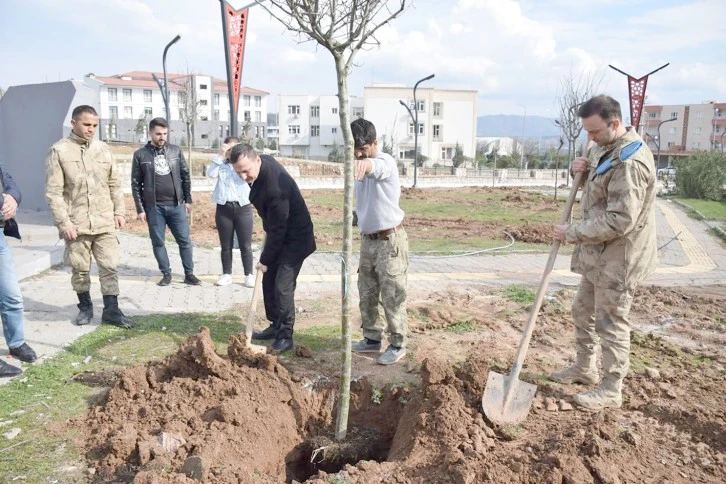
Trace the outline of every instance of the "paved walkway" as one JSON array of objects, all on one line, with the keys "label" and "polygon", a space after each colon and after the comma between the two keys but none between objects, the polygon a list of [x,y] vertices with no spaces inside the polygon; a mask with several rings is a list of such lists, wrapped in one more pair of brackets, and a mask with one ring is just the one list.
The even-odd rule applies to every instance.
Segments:
[{"label": "paved walkway", "polygon": [[[70,321],[77,314],[76,296],[71,287],[69,269],[61,266],[50,267],[62,261],[63,243],[58,241],[57,232],[49,223],[50,219],[47,213],[25,212],[19,218],[24,238],[22,243],[13,243],[26,309],[26,339],[43,358],[52,355],[81,335],[93,330],[100,320],[102,302],[95,267],[92,278],[92,296],[96,311],[95,323],[84,327],[74,326]],[[219,288],[213,284],[222,269],[218,250],[194,248],[195,272],[203,282],[202,287],[190,287],[182,284],[183,274],[176,244],[168,244],[175,282],[170,287],[158,287],[156,283],[160,277],[152,252],[149,238],[119,233],[122,249],[122,263],[119,269],[121,290],[120,305],[127,314],[132,315],[166,312],[213,312],[229,309],[235,304],[249,301],[252,290],[241,285],[242,277],[236,276],[234,285]],[[708,234],[704,223],[690,218],[678,207],[670,202],[659,200],[657,206],[657,226],[659,253],[659,267],[646,283],[662,285],[705,285],[726,282],[726,251],[720,240]],[[442,291],[449,285],[502,284],[521,283],[538,286],[548,253],[510,253],[498,255],[487,254],[450,258],[411,257],[409,288],[429,292]],[[340,289],[341,257],[336,253],[319,251],[305,262],[298,283],[299,299],[315,298],[322,294],[338,294]],[[569,271],[569,256],[561,255],[556,262],[549,286],[578,284],[579,276]],[[0,344],[0,357],[6,358],[7,349],[3,340]],[[354,278],[349,282],[353,297],[358,297]],[[235,259],[235,273],[242,273],[238,255]],[[5,360],[17,365],[16,360]]]}]

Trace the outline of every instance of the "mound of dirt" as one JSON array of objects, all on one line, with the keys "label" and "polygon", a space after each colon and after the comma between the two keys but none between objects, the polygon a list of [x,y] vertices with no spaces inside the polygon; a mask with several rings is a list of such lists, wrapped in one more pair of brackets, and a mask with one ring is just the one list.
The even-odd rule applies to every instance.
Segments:
[{"label": "mound of dirt", "polygon": [[552,224],[538,223],[529,223],[517,226],[511,226],[506,228],[506,232],[512,235],[514,239],[521,242],[543,244],[550,244],[554,241],[553,234],[553,228]]}]

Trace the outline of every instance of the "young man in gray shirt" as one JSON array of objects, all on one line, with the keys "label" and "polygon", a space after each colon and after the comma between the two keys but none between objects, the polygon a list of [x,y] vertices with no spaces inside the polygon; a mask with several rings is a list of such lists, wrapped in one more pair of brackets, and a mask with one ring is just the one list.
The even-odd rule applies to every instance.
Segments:
[{"label": "young man in gray shirt", "polygon": [[[393,158],[379,149],[375,126],[365,119],[357,119],[351,125],[355,149],[355,179],[356,209],[361,235],[361,248],[358,279],[359,301],[364,339],[352,345],[353,351],[364,353],[380,353],[383,331],[387,331],[389,345],[384,353],[378,357],[377,362],[384,365],[393,364],[406,355],[407,324],[406,313],[406,291],[408,263],[408,237],[402,225],[404,213],[399,207],[400,187],[397,164]],[[383,307],[384,319],[380,314],[379,303]]]}]

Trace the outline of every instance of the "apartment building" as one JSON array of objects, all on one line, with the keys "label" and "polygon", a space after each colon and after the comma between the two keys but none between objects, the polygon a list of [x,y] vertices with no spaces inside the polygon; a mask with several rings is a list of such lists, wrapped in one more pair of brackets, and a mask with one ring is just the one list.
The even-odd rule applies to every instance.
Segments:
[{"label": "apartment building", "polygon": [[[476,151],[477,101],[477,90],[449,90],[429,88],[419,88],[416,92],[416,102],[418,110],[418,151],[427,158],[424,166],[443,165],[451,165],[457,143],[462,149],[464,155],[473,159]],[[394,154],[400,160],[409,160],[412,164],[414,157],[414,124],[408,109],[400,103],[403,102],[414,112],[413,88],[396,85],[373,85],[364,89],[366,119],[372,121],[377,127],[379,142],[385,135],[387,142],[392,144]]]},{"label": "apartment building", "polygon": [[[337,145],[341,147],[344,143],[340,125],[338,97],[334,95],[322,96],[294,95],[279,95],[278,100],[278,112],[277,127],[279,139],[278,149],[281,156],[296,157],[317,160],[327,160],[330,153]],[[350,111],[352,120],[363,117],[363,98],[351,96],[349,100]]]},{"label": "apartment building", "polygon": [[640,130],[656,158],[660,149],[660,158],[657,162],[658,168],[668,166],[672,158],[678,156],[687,156],[696,151],[722,150],[726,128],[726,103],[718,103],[713,101],[699,104],[679,105],[646,105],[643,109]]},{"label": "apartment building", "polygon": [[[149,120],[155,117],[166,117],[164,104],[161,92],[150,71],[133,71],[111,76],[97,76],[89,74],[83,78],[86,83],[97,88],[99,93],[100,117],[99,135],[101,139],[108,140],[142,142],[146,140],[146,127]],[[168,74],[170,118],[170,142],[180,144],[187,141],[186,126],[183,115],[196,114],[193,133],[195,146],[210,147],[220,143],[230,132],[230,109],[227,82],[204,74]],[[266,143],[267,133],[267,92],[243,86],[241,90],[238,110],[239,134],[254,140],[261,140]],[[155,73],[158,78],[163,79],[163,73]]]}]

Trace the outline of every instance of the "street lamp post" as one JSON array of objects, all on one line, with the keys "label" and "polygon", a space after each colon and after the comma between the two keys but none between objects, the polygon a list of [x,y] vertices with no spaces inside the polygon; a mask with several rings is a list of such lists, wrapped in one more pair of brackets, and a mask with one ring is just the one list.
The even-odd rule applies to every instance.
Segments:
[{"label": "street lamp post", "polygon": [[720,140],[721,156],[722,158],[724,155],[724,143],[723,138],[725,133],[726,135],[726,129],[725,127],[720,136]]},{"label": "street lamp post", "polygon": [[519,106],[524,108],[524,113],[522,133],[521,144],[520,162],[519,175],[521,179],[521,171],[523,167],[524,159],[524,141],[526,122],[527,108],[524,104]]},{"label": "street lamp post", "polygon": [[[660,167],[660,154],[661,140],[660,129],[662,124],[672,121],[676,121],[678,117],[672,117],[672,118],[662,121],[658,124],[657,129],[657,139],[654,139],[656,145],[657,151],[656,160],[656,168]],[[650,139],[653,139],[652,135]]]},{"label": "street lamp post", "polygon": [[421,79],[415,83],[413,90],[414,112],[412,112],[408,105],[402,101],[398,101],[406,107],[413,121],[414,127],[414,177],[413,188],[417,188],[417,178],[418,156],[418,108],[416,95],[416,91],[419,84],[435,77],[435,73]]},{"label": "street lamp post", "polygon": [[165,113],[167,122],[170,123],[171,121],[170,117],[169,96],[168,82],[167,78],[166,63],[166,59],[167,53],[171,46],[180,40],[180,35],[176,35],[166,46],[163,52],[162,65],[163,63],[163,76],[164,74],[163,86],[160,79],[152,72],[152,76],[159,86],[161,91],[162,97],[165,107]]}]

